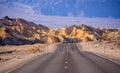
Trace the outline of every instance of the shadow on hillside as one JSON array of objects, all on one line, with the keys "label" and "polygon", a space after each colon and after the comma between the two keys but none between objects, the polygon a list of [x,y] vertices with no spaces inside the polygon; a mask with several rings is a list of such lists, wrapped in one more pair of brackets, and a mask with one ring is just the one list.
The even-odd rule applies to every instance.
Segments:
[{"label": "shadow on hillside", "polygon": [[46,42],[36,39],[32,41],[30,40],[21,39],[8,37],[6,38],[2,39],[4,38],[0,38],[0,45],[4,46],[5,45],[22,45],[29,44],[42,43],[42,44],[46,43]]}]

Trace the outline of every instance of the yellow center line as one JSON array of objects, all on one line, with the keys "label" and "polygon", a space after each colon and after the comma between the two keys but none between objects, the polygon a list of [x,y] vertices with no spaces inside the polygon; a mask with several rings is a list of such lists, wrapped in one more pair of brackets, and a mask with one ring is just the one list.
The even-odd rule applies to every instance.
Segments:
[{"label": "yellow center line", "polygon": [[67,43],[66,49],[66,53],[65,64],[64,69],[67,70],[68,68],[68,45]]}]

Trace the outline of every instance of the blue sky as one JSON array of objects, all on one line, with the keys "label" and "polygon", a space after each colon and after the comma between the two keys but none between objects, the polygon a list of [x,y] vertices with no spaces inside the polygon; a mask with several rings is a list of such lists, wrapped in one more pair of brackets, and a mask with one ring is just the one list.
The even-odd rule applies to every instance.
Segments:
[{"label": "blue sky", "polygon": [[90,25],[96,27],[101,27],[120,28],[120,0],[0,0],[0,18],[1,18],[6,15],[10,17],[17,18],[23,18],[29,21],[32,21],[36,23],[42,24],[49,27],[59,28],[60,27],[64,27],[75,24],[77,25],[84,24]]}]

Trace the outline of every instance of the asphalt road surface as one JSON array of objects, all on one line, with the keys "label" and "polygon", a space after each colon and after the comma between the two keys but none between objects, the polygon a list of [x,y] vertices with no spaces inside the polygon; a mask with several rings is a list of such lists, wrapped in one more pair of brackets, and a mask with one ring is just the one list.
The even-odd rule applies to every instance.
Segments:
[{"label": "asphalt road surface", "polygon": [[20,67],[16,69],[9,72],[10,73],[120,73],[120,65],[114,63],[106,59],[100,57],[94,54],[88,52],[84,52],[79,50],[75,43],[68,43],[64,44],[60,44],[54,53],[49,53],[45,54],[42,56],[28,63],[27,63]]}]

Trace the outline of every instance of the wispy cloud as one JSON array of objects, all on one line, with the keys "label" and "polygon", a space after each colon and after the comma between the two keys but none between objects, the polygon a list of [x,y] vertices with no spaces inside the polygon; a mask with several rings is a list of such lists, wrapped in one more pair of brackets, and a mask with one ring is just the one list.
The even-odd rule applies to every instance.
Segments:
[{"label": "wispy cloud", "polygon": [[69,17],[73,17],[74,16],[72,12],[68,12],[68,15]]},{"label": "wispy cloud", "polygon": [[7,0],[0,0],[0,2],[5,2]]},{"label": "wispy cloud", "polygon": [[97,17],[92,18],[84,17],[84,12],[81,12],[80,17],[76,17],[72,16],[72,13],[68,13],[69,17],[65,16],[47,16],[40,14],[36,14],[32,6],[19,3],[15,3],[14,1],[13,6],[14,7],[10,8],[4,5],[0,5],[0,9],[1,9],[0,13],[0,17],[6,16],[6,15],[10,17],[17,18],[21,18],[25,19],[29,21],[32,21],[38,24],[42,24],[46,26],[55,28],[64,27],[71,25],[76,24],[76,25],[85,24],[97,27],[105,27],[116,28],[120,28],[120,19],[108,18],[110,17],[106,18],[95,18]]},{"label": "wispy cloud", "polygon": [[62,1],[63,0],[58,0],[53,4],[57,5],[61,3]]},{"label": "wispy cloud", "polygon": [[83,17],[85,14],[82,10],[78,16]]},{"label": "wispy cloud", "polygon": [[21,18],[32,17],[34,14],[35,16],[35,11],[34,11],[32,6],[27,5],[20,3],[18,3],[14,2],[13,5],[14,6],[10,8],[4,5],[0,5],[0,9],[1,9],[0,13],[0,17],[8,16],[13,17]]}]

